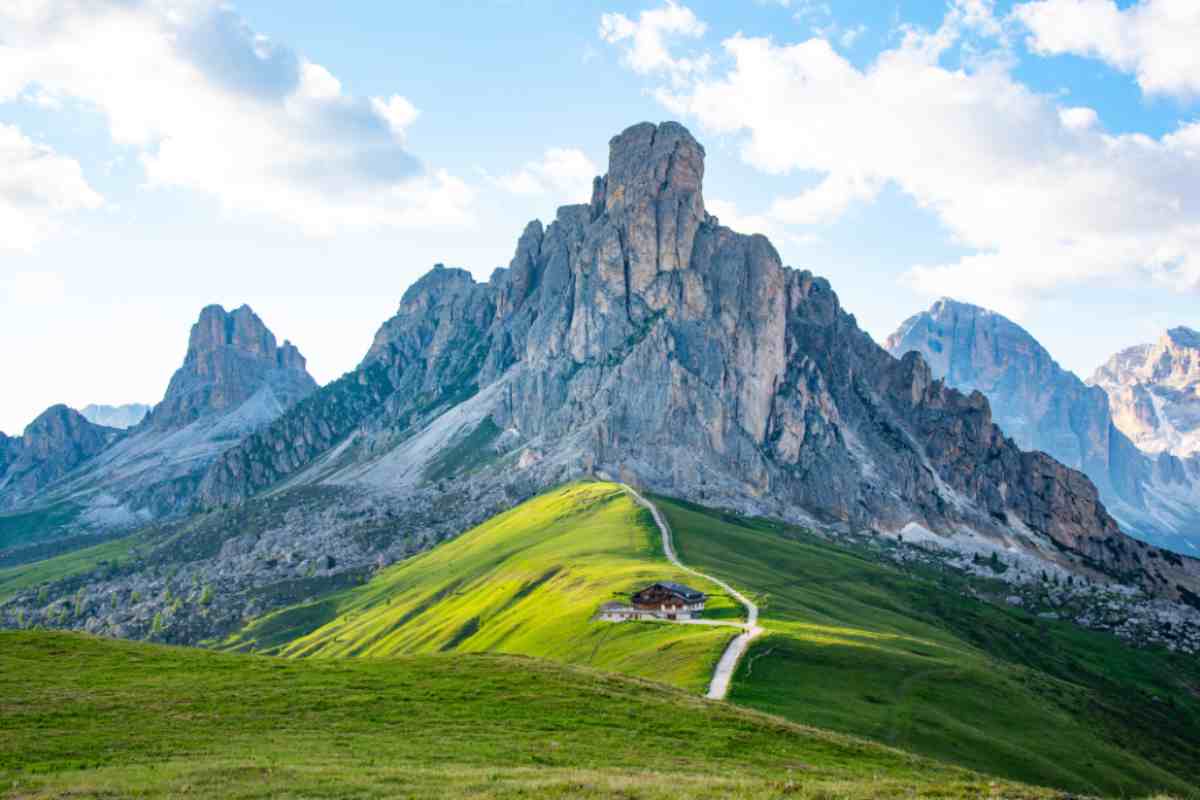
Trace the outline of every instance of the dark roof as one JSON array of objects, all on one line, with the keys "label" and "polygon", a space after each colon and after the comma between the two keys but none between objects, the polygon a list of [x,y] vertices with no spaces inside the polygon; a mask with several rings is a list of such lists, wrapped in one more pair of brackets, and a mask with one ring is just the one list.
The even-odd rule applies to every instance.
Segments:
[{"label": "dark roof", "polygon": [[673,593],[681,596],[688,600],[698,600],[705,597],[704,593],[700,591],[682,584],[674,582],[664,581],[666,582],[659,582],[653,585],[662,587]]}]

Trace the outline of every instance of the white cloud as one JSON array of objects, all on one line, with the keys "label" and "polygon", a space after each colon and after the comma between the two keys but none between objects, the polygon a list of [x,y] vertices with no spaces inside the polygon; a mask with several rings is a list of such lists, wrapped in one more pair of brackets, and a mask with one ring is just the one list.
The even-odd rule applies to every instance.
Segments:
[{"label": "white cloud", "polygon": [[1098,59],[1121,71],[1134,74],[1144,93],[1189,96],[1200,94],[1200,3],[1195,0],[1141,0],[1122,10],[1114,0],[1037,0],[1017,5],[1012,15],[1030,29],[1029,46],[1035,52],[1047,55],[1071,54]]},{"label": "white cloud", "polygon": [[62,214],[77,210],[99,208],[103,203],[102,199],[88,184],[77,161],[56,153],[50,148],[33,142],[12,126],[0,124],[0,249],[30,251],[57,227]]},{"label": "white cloud", "polygon": [[253,31],[229,6],[216,0],[27,0],[0,10],[0,101],[18,99],[35,85],[39,96],[76,98],[105,116],[114,142],[135,149],[141,160],[150,186],[182,187],[210,194],[230,212],[269,215],[318,234],[365,228],[460,225],[469,219],[473,191],[464,182],[441,171],[427,170],[405,149],[405,134],[418,112],[405,97],[357,98],[346,94],[334,75]]},{"label": "white cloud", "polygon": [[692,75],[705,72],[711,63],[707,55],[692,57],[676,57],[670,52],[669,45],[675,40],[682,38],[698,39],[706,32],[706,25],[698,19],[692,11],[673,0],[668,0],[663,7],[641,12],[636,22],[621,13],[606,13],[602,15],[600,25],[600,38],[610,44],[621,45],[626,65],[639,74],[665,73],[676,83],[680,83]]},{"label": "white cloud", "polygon": [[813,225],[834,221],[856,202],[872,201],[882,187],[878,179],[847,174],[836,174],[830,173],[817,185],[794,197],[777,199],[772,205],[771,216],[778,221],[790,224]]},{"label": "white cloud", "polygon": [[585,202],[590,198],[593,178],[599,174],[599,168],[581,150],[564,148],[548,148],[540,161],[528,163],[514,173],[496,178],[495,182],[502,188],[514,194],[527,196],[552,195],[561,202]]},{"label": "white cloud", "polygon": [[65,294],[65,283],[58,273],[43,271],[22,271],[15,273],[7,283],[6,290],[8,303],[14,306],[50,306],[61,300]]},{"label": "white cloud", "polygon": [[[914,266],[907,279],[928,295],[948,294],[1011,309],[1040,292],[1066,284],[1124,277],[1161,280],[1178,288],[1200,289],[1200,122],[1161,137],[1108,134],[1090,109],[1061,108],[1054,97],[1037,93],[1014,79],[1009,52],[980,50],[978,36],[995,22],[987,2],[958,2],[937,31],[908,30],[900,43],[860,70],[820,38],[789,45],[737,35],[722,42],[730,65],[723,73],[698,77],[683,87],[661,87],[656,95],[669,109],[697,121],[708,131],[740,137],[742,159],[769,174],[817,173],[823,180],[811,191],[775,202],[769,216],[778,222],[814,224],[829,220],[853,203],[870,201],[882,186],[892,183],[937,217],[958,244],[975,252],[957,261]],[[970,38],[971,50],[961,68],[946,67],[948,50]]]}]

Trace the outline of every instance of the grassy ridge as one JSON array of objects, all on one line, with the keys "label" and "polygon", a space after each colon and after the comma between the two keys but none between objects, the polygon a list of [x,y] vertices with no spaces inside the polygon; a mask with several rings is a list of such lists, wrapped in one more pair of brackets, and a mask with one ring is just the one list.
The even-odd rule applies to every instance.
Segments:
[{"label": "grassy ridge", "polygon": [[4,632],[0,642],[0,796],[17,797],[430,797],[728,797],[837,797],[1050,798],[1053,792],[1000,782],[849,737],[814,730],[645,681],[523,657],[455,654],[372,659],[283,659],[123,642],[62,633]]},{"label": "grassy ridge", "polygon": [[768,634],[754,644],[736,673],[730,700],[824,728],[852,733],[990,773],[1089,793],[1128,796],[1163,790],[1194,797],[1200,776],[1200,704],[1193,692],[1200,683],[1200,666],[1185,657],[1130,649],[1112,637],[963,597],[963,586],[944,573],[907,574],[863,552],[836,547],[805,532],[772,523],[725,515],[656,497],[672,528],[682,561],[718,575],[757,597]]},{"label": "grassy ridge", "polygon": [[[713,667],[735,630],[659,623],[598,623],[590,620],[602,602],[621,598],[655,580],[700,581],[673,568],[662,556],[659,536],[651,517],[613,483],[575,484],[530,500],[448,543],[381,572],[368,584],[260,618],[226,643],[224,648],[314,657],[379,656],[450,651],[524,654],[648,677],[696,691],[706,688]],[[696,585],[711,594],[711,615],[736,616],[737,605],[714,585]]]}]

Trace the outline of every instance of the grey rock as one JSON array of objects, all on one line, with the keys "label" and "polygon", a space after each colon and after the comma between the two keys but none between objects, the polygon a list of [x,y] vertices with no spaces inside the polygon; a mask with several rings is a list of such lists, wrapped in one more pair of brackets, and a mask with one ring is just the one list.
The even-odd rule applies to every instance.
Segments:
[{"label": "grey rock", "polygon": [[28,425],[20,438],[9,438],[0,433],[0,509],[12,508],[19,505],[117,441],[122,435],[119,430],[94,424],[78,412],[64,405],[56,405],[49,408]]},{"label": "grey rock", "polygon": [[1167,330],[1155,343],[1135,346],[1115,354],[1093,374],[1088,382],[1108,393],[1116,424],[1139,448],[1152,453],[1166,453],[1184,459],[1200,455],[1200,333],[1184,326]]},{"label": "grey rock", "polygon": [[[212,507],[239,501],[275,484],[356,487],[399,497],[427,490],[442,455],[481,438],[470,434],[490,425],[503,433],[485,449],[464,458],[451,493],[500,482],[534,491],[583,475],[609,475],[690,500],[848,531],[926,531],[949,542],[995,541],[1097,580],[1127,581],[1167,598],[1200,588],[1200,563],[1159,551],[1122,533],[1086,477],[1041,452],[1024,452],[995,425],[987,398],[950,389],[917,354],[897,360],[861,331],[823,278],[784,267],[768,239],[734,233],[703,211],[703,149],[681,125],[636,125],[610,141],[610,172],[596,181],[590,204],[564,207],[550,226],[530,225],[520,239],[511,267],[478,284],[464,271],[437,267],[406,292],[397,314],[381,328],[359,370],[305,402],[219,460],[204,478],[201,498]],[[323,408],[344,412],[334,425]]]},{"label": "grey rock", "polygon": [[301,355],[289,341],[277,346],[275,336],[246,305],[229,313],[219,306],[208,306],[193,327],[183,365],[174,373],[163,400],[138,425],[125,432],[94,426],[75,411],[56,406],[30,428],[48,427],[50,442],[75,442],[74,447],[38,470],[36,485],[7,479],[0,487],[0,507],[22,513],[52,507],[71,510],[49,529],[32,532],[30,538],[44,539],[66,534],[109,533],[192,511],[202,476],[217,457],[251,433],[270,423],[317,388]]},{"label": "grey rock", "polygon": [[[997,423],[1022,449],[1043,451],[1064,464],[1084,472],[1096,486],[1105,505],[1127,531],[1140,539],[1184,553],[1200,553],[1200,458],[1191,463],[1167,454],[1157,456],[1144,454],[1120,428],[1110,411],[1110,395],[1097,385],[1088,385],[1060,366],[1027,331],[1001,315],[977,306],[944,298],[905,321],[884,345],[896,357],[915,350],[930,364],[932,373],[960,391],[979,391],[987,396]],[[1114,366],[1103,373],[1113,379],[1130,371],[1127,366]],[[1128,360],[1115,358],[1110,364],[1128,364]]]}]

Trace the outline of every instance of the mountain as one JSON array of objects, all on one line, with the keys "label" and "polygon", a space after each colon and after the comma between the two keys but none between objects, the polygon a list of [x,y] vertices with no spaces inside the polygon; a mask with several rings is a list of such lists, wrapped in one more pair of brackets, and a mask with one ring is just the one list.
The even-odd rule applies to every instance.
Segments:
[{"label": "mountain", "polygon": [[[163,400],[137,425],[125,432],[93,426],[79,413],[60,407],[56,415],[73,420],[74,430],[86,432],[94,428],[105,433],[89,433],[88,445],[80,448],[57,469],[48,472],[32,491],[23,493],[0,487],[1,506],[25,515],[30,539],[43,539],[66,533],[111,532],[189,510],[202,474],[214,459],[249,433],[269,423],[316,388],[301,354],[289,341],[277,346],[274,335],[247,305],[230,312],[216,305],[204,308],[191,332],[184,362],[171,379]],[[46,516],[39,512],[51,508],[57,512],[44,528],[39,528]]]},{"label": "mountain", "polygon": [[35,495],[43,488],[59,479],[115,442],[121,435],[121,431],[92,423],[78,412],[63,405],[55,405],[46,410],[27,426],[21,437],[10,438],[0,433],[0,509],[10,508]]},{"label": "mountain", "polygon": [[1184,326],[1167,330],[1156,343],[1134,346],[1115,354],[1093,374],[1088,383],[1101,389],[1109,396],[1115,423],[1139,448],[1151,453],[1169,453],[1184,459],[1200,456],[1200,333]]},{"label": "mountain", "polygon": [[152,407],[146,404],[132,403],[118,406],[91,404],[82,409],[80,413],[87,419],[95,424],[120,429],[128,429],[140,423],[150,411]]},{"label": "mountain", "polygon": [[685,128],[669,123],[635,125],[610,141],[609,173],[595,181],[591,203],[562,207],[552,225],[529,224],[509,268],[478,284],[466,271],[437,267],[406,291],[397,314],[382,326],[359,369],[323,389],[216,460],[202,481],[199,497],[212,508],[240,501],[262,491],[317,486],[397,504],[436,506],[438,496],[467,499],[473,513],[499,510],[519,498],[587,473],[621,476],[664,494],[831,529],[923,537],[965,551],[1012,551],[1089,576],[1131,581],[1151,593],[1185,598],[1200,589],[1200,563],[1166,555],[1122,533],[1086,477],[1040,452],[1024,452],[995,425],[987,398],[950,389],[916,353],[897,360],[859,329],[824,279],[785,267],[766,237],[736,234],[703,210],[704,150]]},{"label": "mountain", "polygon": [[1024,449],[1044,451],[1062,463],[1085,472],[1098,489],[1102,501],[1126,531],[1142,539],[1182,553],[1200,553],[1200,458],[1189,462],[1169,455],[1146,454],[1128,437],[1110,407],[1112,394],[1097,386],[1085,384],[1075,374],[1060,367],[1040,343],[1021,327],[994,311],[943,298],[924,311],[907,319],[884,343],[893,356],[915,351],[928,361],[934,374],[961,391],[980,391],[988,397],[998,424]]}]

